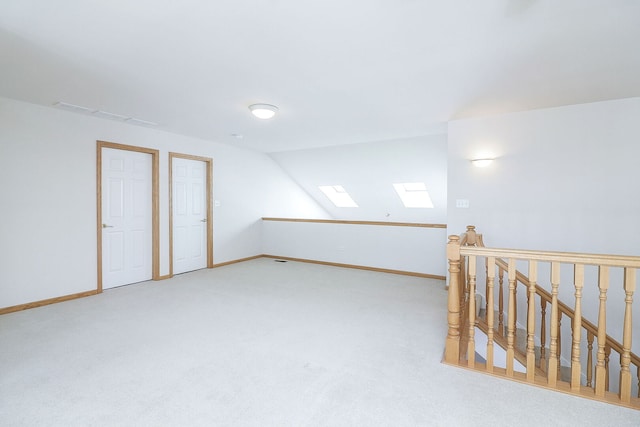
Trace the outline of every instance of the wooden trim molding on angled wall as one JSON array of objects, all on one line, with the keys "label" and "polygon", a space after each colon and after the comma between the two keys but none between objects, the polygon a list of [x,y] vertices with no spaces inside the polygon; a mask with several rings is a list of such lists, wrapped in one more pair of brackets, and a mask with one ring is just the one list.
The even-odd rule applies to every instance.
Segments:
[{"label": "wooden trim molding on angled wall", "polygon": [[[218,264],[214,264],[213,268],[221,267],[261,258],[267,258],[309,263],[331,266],[364,270],[396,274],[425,278],[441,280],[445,280],[445,276],[411,272],[379,268],[329,262],[305,259],[289,257],[281,257],[273,255],[262,254],[254,256],[223,262]],[[14,306],[0,308],[0,315],[29,309],[90,296],[99,294],[98,289],[84,292],[42,300]],[[158,276],[157,280],[163,280],[172,278],[172,275]]]},{"label": "wooden trim molding on angled wall", "polygon": [[99,294],[97,290],[93,290],[69,295],[51,298],[43,300],[8,307],[0,308],[0,315],[29,309],[62,302],[85,297]]},{"label": "wooden trim molding on angled wall", "polygon": [[446,228],[447,224],[429,223],[418,223],[396,222],[374,221],[337,220],[331,219],[312,219],[290,218],[285,218],[263,217],[262,220],[265,221],[294,222],[319,223],[347,224],[356,225],[394,226],[414,227],[429,228]]},{"label": "wooden trim molding on angled wall", "polygon": [[364,270],[370,271],[387,273],[431,279],[444,280],[447,278],[441,275],[436,275],[424,273],[410,272],[406,271],[364,266],[356,265],[314,260],[289,257],[284,257],[267,254],[263,254],[262,257],[291,261],[310,263],[331,266]]},{"label": "wooden trim molding on angled wall", "polygon": [[173,158],[179,158],[183,159],[201,161],[206,163],[206,193],[207,227],[207,268],[211,268],[215,267],[214,263],[213,244],[213,195],[213,158],[192,155],[173,152],[168,152],[169,192],[169,276],[173,278]]},{"label": "wooden trim molding on angled wall", "polygon": [[98,140],[96,146],[97,155],[96,164],[97,224],[97,293],[103,292],[102,283],[102,148],[107,148],[138,152],[152,155],[152,280],[160,280],[159,239],[160,228],[159,213],[159,150]]}]

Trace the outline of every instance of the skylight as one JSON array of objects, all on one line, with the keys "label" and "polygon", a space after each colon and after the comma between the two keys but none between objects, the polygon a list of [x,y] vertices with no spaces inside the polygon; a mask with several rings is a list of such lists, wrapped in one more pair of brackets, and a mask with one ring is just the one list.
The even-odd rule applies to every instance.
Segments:
[{"label": "skylight", "polygon": [[427,191],[425,183],[420,182],[415,183],[405,183],[393,184],[395,190],[401,199],[405,207],[410,208],[433,208],[434,206]]},{"label": "skylight", "polygon": [[319,188],[330,200],[336,207],[359,207],[356,203],[341,185],[333,185],[329,186],[319,186]]}]

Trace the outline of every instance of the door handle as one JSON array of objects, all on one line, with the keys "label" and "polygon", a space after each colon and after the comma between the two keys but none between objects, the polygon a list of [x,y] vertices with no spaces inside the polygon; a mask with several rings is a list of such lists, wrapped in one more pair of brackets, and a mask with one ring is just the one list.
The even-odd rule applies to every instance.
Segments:
[{"label": "door handle", "polygon": [[115,226],[105,224],[104,222],[102,225],[103,230],[105,228],[112,228]]},{"label": "door handle", "polygon": [[206,223],[207,221],[207,219],[202,219],[200,222]]}]

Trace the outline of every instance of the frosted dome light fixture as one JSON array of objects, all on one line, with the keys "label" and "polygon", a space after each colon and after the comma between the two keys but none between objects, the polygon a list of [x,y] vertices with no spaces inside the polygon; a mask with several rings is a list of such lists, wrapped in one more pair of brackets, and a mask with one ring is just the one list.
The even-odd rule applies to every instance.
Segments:
[{"label": "frosted dome light fixture", "polygon": [[249,106],[249,108],[252,114],[258,118],[263,119],[269,119],[275,116],[276,112],[278,111],[278,107],[270,104],[253,104]]}]

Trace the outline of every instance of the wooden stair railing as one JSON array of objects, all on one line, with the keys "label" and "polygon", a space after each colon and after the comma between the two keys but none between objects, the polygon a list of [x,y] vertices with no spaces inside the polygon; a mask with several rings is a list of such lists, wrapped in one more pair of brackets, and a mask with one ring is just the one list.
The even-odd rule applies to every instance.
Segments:
[{"label": "wooden stair railing", "polygon": [[[640,265],[640,257],[618,256],[487,248],[473,226],[469,226],[462,236],[450,236],[446,251],[449,262],[448,329],[443,362],[462,366],[572,394],[640,410],[640,358],[631,351],[633,294],[636,286],[636,273]],[[610,286],[610,272],[614,269],[622,269],[624,301],[619,301],[623,306],[622,344],[607,333],[607,292]],[[583,292],[586,281],[585,268],[588,264],[598,267],[597,290],[599,294],[597,326],[583,317]],[[561,280],[560,265],[573,265],[572,285],[575,299],[573,309],[558,299],[560,286],[566,287],[565,280]],[[565,339],[570,349],[568,380],[560,376],[562,361],[562,323],[563,315],[571,329],[571,340]],[[476,315],[476,290],[478,278],[478,265],[484,265],[479,277],[484,273],[486,302],[484,320]],[[527,300],[526,320],[522,330],[517,328],[517,284],[525,285]],[[476,361],[475,334],[476,326],[480,326],[487,336],[485,363]],[[550,271],[550,292],[537,284],[539,265],[547,265]],[[494,366],[494,344],[506,347],[506,367]],[[617,393],[609,390],[612,371],[618,374]],[[528,276],[516,269],[516,261],[528,262]],[[504,320],[504,276],[506,272],[507,278],[506,326]],[[520,361],[525,366],[526,374],[514,371],[514,361]],[[519,333],[524,333],[525,349],[518,349],[516,343]],[[611,351],[620,356],[619,368],[610,363]],[[540,322],[536,323],[536,300],[540,301]],[[495,292],[498,291],[497,324],[495,318]],[[637,379],[632,381],[631,366],[635,367]],[[593,355],[594,339],[597,344],[595,362]],[[547,329],[549,333],[549,344],[547,348]],[[586,342],[581,339],[584,331]],[[547,325],[547,310],[550,318]]]},{"label": "wooden stair railing", "polygon": [[[599,332],[599,328],[582,316],[581,325],[585,331],[587,338],[587,349],[586,386],[593,386],[593,344],[594,338],[598,336]],[[541,314],[540,341],[541,357],[540,365],[546,359],[546,350],[545,346],[546,340],[546,305],[552,303],[553,295],[535,283],[536,295],[540,298]],[[611,351],[614,351],[621,357],[624,352],[623,346],[616,340],[610,336],[605,334],[605,337],[599,341],[604,343],[604,348],[600,348],[601,359],[608,365]],[[558,300],[558,316],[565,315],[573,325],[575,314],[574,310],[562,302]],[[640,357],[633,353],[630,353],[630,365],[635,366],[638,377],[638,397],[640,397]],[[532,284],[524,274],[516,270],[516,281],[522,284],[528,288]],[[507,263],[499,258],[495,260],[501,274],[507,271],[508,267]],[[602,305],[600,309],[605,310],[606,296],[606,287],[601,290],[601,297]],[[609,385],[607,380],[602,380],[601,385],[605,390],[596,390],[600,392],[609,390]],[[605,321],[606,311],[600,315]],[[606,324],[601,331],[606,332]],[[560,347],[558,347],[558,355],[560,355]]]}]

